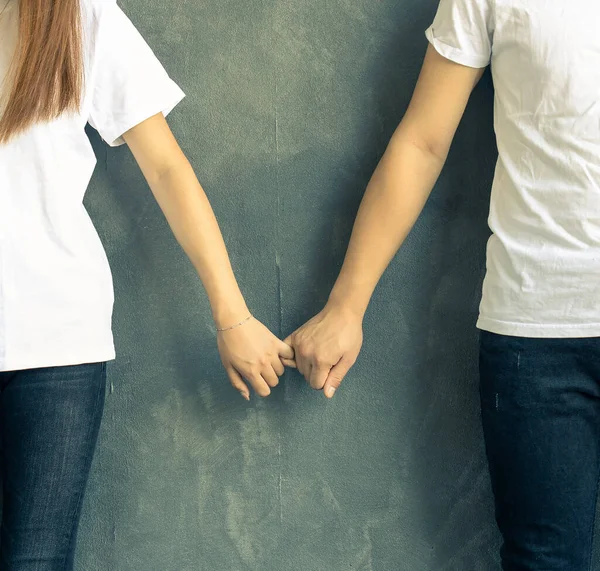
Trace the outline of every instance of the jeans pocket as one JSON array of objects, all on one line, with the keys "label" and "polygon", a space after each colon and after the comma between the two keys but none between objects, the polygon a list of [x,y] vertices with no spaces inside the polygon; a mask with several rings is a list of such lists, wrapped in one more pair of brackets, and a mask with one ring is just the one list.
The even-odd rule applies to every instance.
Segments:
[{"label": "jeans pocket", "polygon": [[479,367],[480,379],[480,391],[481,405],[487,409],[502,410],[514,398],[515,391],[519,384],[520,364],[523,347],[523,342],[522,338],[496,334],[482,330],[480,338]]}]

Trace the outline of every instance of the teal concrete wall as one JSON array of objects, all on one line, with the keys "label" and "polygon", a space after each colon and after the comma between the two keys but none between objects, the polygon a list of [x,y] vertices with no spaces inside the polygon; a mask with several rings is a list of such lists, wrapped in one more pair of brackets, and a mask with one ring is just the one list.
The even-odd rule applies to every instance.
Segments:
[{"label": "teal concrete wall", "polygon": [[[476,317],[484,268],[487,208],[495,158],[492,123],[492,85],[487,75],[473,96],[443,174],[419,222],[378,287],[365,322],[365,346],[360,358],[332,403],[310,390],[295,372],[289,373],[269,400],[245,403],[230,386],[219,362],[208,304],[200,283],[172,236],[127,148],[108,149],[91,133],[99,163],[86,203],[106,247],[114,273],[116,291],[115,330],[119,359],[109,369],[110,390],[81,529],[77,565],[78,571],[458,571],[498,569],[498,535],[495,528],[478,411]],[[188,96],[168,120],[198,174],[219,218],[239,280],[253,313],[284,337],[322,307],[343,259],[354,216],[368,179],[409,102],[426,47],[423,32],[434,16],[437,0],[122,0],[123,7]]]}]

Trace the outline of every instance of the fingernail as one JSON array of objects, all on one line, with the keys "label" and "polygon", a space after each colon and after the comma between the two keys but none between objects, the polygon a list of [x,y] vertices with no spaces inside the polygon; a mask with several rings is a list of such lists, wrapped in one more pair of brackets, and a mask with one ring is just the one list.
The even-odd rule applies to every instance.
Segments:
[{"label": "fingernail", "polygon": [[336,389],[332,387],[329,387],[326,392],[326,396],[329,398],[332,398],[334,395]]},{"label": "fingernail", "polygon": [[247,401],[251,400],[250,399],[250,398],[249,394],[245,393],[240,393],[243,398]]}]

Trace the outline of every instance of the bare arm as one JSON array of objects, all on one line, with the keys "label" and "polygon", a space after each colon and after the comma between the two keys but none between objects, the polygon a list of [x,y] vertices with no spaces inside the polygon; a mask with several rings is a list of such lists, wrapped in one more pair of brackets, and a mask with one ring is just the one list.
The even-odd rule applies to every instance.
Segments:
[{"label": "bare arm", "polygon": [[162,115],[158,115],[134,128],[124,136],[170,225],[175,236],[199,274],[207,292],[217,327],[227,327],[242,320],[249,312],[235,278],[221,233],[209,202],[189,162],[180,148]]},{"label": "bare arm", "polygon": [[336,389],[358,356],[362,342],[362,320],[372,294],[380,278],[413,226],[422,210],[445,162],[451,143],[472,91],[483,74],[483,70],[458,65],[442,57],[430,46],[427,52],[421,73],[407,112],[394,134],[368,186],[359,210],[343,265],[325,309],[287,339],[295,348],[297,366],[314,388],[325,389],[326,396],[332,396],[331,389]]},{"label": "bare arm", "polygon": [[[158,203],[166,217],[175,236],[196,269],[207,292],[217,328],[227,328],[244,321],[250,314],[233,272],[223,239],[216,219],[207,197],[198,180],[191,165],[181,150],[164,117],[160,114],[148,119],[125,134],[124,138],[134,155]],[[278,377],[284,373],[281,357],[293,359],[293,350],[273,335],[264,325],[252,318],[242,325],[219,334],[218,343],[223,362],[232,383],[245,398],[249,398],[249,392],[242,379],[247,379],[259,395],[268,396],[270,389],[278,384]]]}]

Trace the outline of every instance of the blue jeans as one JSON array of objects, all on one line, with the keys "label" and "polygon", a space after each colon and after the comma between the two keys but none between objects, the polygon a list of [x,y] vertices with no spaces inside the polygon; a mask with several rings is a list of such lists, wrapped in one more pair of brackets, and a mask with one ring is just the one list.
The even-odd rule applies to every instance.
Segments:
[{"label": "blue jeans", "polygon": [[72,569],[76,537],[83,497],[100,425],[105,396],[106,364],[91,364],[9,372],[0,372],[0,428],[2,484],[2,517],[0,539],[0,571],[68,571]]},{"label": "blue jeans", "polygon": [[480,352],[480,389],[484,435],[495,501],[496,519],[504,541],[500,552],[504,571],[586,571],[590,570],[600,464],[600,338],[572,339],[542,339],[511,337],[481,331]]}]

